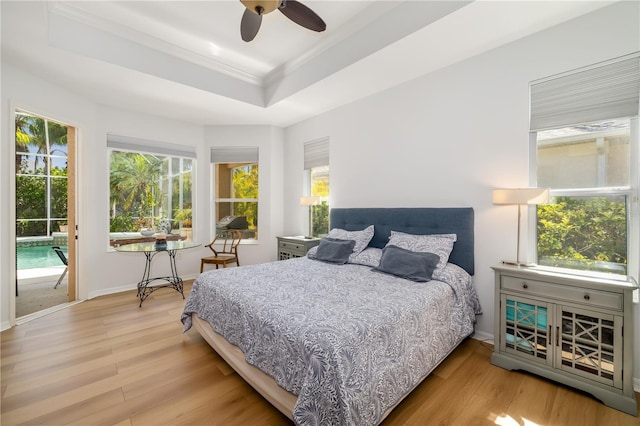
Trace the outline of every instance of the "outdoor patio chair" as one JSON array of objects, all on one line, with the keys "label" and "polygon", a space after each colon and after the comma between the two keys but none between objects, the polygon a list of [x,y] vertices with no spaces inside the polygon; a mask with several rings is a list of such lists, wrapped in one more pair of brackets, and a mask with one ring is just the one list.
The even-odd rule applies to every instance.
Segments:
[{"label": "outdoor patio chair", "polygon": [[54,287],[54,289],[58,289],[57,288],[65,276],[68,270],[68,261],[65,255],[59,246],[53,246],[52,248],[56,253],[65,266],[65,269],[60,277]]}]

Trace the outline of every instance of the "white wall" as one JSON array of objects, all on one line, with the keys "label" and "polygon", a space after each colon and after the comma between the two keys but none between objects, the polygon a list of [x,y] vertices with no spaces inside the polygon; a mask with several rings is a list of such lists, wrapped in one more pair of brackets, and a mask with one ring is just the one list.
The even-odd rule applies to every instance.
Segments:
[{"label": "white wall", "polygon": [[[640,50],[638,2],[623,2],[422,77],[405,84],[292,126],[285,131],[285,182],[300,182],[304,142],[327,136],[330,140],[330,203],[331,207],[470,206],[475,209],[475,237],[476,283],[484,314],[478,318],[477,330],[480,337],[493,337],[494,281],[491,266],[505,259],[516,258],[517,207],[494,206],[491,201],[493,188],[528,186],[529,169],[528,120],[528,83],[533,80]],[[297,198],[302,192],[301,184],[289,183],[285,188],[285,233],[299,233],[303,225]],[[640,330],[636,330],[636,365],[634,377],[640,377]]]},{"label": "white wall", "polygon": [[[209,192],[208,179],[208,154],[204,147],[204,132],[202,126],[162,118],[103,106],[96,106],[96,124],[91,142],[80,139],[80,145],[88,150],[79,154],[82,177],[79,182],[79,196],[83,201],[84,208],[79,215],[81,223],[80,242],[80,283],[86,283],[87,292],[79,294],[80,298],[91,298],[101,295],[134,288],[141,277],[144,263],[144,255],[137,253],[120,253],[108,248],[109,216],[109,162],[106,137],[108,133],[187,146],[196,148],[197,159],[194,180],[194,240],[198,242],[203,238],[208,239],[208,224],[199,217],[208,215],[208,204],[202,201],[206,200]],[[189,278],[195,276],[199,270],[200,257],[205,252],[201,247],[180,251],[176,260],[178,271],[183,278]],[[165,276],[170,274],[169,263],[166,256],[160,254],[153,258],[152,275]]]},{"label": "white wall", "polygon": [[[268,262],[276,260],[277,236],[281,235],[283,224],[283,166],[283,130],[272,126],[206,126],[205,131],[205,141],[208,156],[210,147],[217,146],[259,146],[259,192],[258,215],[258,242],[243,241],[238,249],[238,256],[242,265]],[[212,211],[208,210],[207,223],[211,224],[211,230],[215,225]],[[208,195],[206,199],[212,200]]]}]

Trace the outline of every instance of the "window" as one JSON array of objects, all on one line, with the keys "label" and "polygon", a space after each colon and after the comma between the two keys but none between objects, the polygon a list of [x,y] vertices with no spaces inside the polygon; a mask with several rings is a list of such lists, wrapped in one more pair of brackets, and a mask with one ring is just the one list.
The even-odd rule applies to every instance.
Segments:
[{"label": "window", "polygon": [[638,101],[640,94],[639,59],[636,55],[539,81],[531,85],[531,140],[535,147],[536,186],[550,188],[551,204],[537,206],[537,261],[539,265],[588,271],[637,276],[638,262],[630,260],[638,257],[637,235],[639,226],[637,213],[633,213],[638,207]]},{"label": "window", "polygon": [[125,233],[137,233],[144,228],[157,230],[161,223],[170,223],[172,233],[179,233],[186,239],[192,239],[192,181],[195,162],[195,152],[187,151],[187,147],[170,145],[152,141],[146,141],[114,135],[108,135],[110,170],[110,239],[119,238]]},{"label": "window", "polygon": [[307,194],[311,196],[319,197],[320,204],[308,206],[311,210],[311,217],[312,223],[310,236],[315,237],[321,237],[327,235],[329,231],[329,142],[327,138],[315,141],[305,143],[304,148],[304,158],[306,190]]},{"label": "window", "polygon": [[67,223],[67,127],[59,123],[23,112],[17,111],[15,116],[16,186],[16,233],[17,237],[36,236],[50,236],[54,232],[61,231]]},{"label": "window", "polygon": [[631,189],[629,176],[630,168],[630,119],[621,119],[537,132],[537,172],[538,186],[551,188],[552,204],[538,206],[538,261],[540,265],[607,272],[626,275],[628,254],[627,236]]},{"label": "window", "polygon": [[[213,164],[215,193],[214,198],[214,218],[217,232],[227,226],[243,230],[243,239],[258,239],[258,233],[259,168],[258,155],[258,147],[217,147],[211,149],[211,159]],[[236,221],[231,222],[230,217],[238,217]]]}]

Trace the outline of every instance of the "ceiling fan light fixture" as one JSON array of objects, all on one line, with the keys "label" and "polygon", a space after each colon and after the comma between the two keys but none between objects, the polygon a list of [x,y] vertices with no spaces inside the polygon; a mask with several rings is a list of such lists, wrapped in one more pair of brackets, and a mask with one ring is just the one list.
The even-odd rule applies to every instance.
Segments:
[{"label": "ceiling fan light fixture", "polygon": [[256,36],[261,25],[262,15],[269,13],[277,9],[284,15],[296,24],[316,32],[323,32],[326,28],[326,24],[318,15],[309,8],[296,0],[239,0],[245,7],[240,26],[242,40],[246,42],[252,41]]},{"label": "ceiling fan light fixture", "polygon": [[261,15],[267,14],[277,9],[280,5],[280,0],[240,0],[243,5],[249,10],[254,13]]}]

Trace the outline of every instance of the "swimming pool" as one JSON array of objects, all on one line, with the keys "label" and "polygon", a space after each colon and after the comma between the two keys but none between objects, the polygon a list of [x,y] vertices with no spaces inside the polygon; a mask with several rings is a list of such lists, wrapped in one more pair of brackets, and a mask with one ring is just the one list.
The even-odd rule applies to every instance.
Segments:
[{"label": "swimming pool", "polygon": [[[33,246],[31,247],[16,247],[17,268],[18,270],[50,267],[64,265],[51,246]],[[63,252],[67,255],[67,246],[60,246]]]}]

